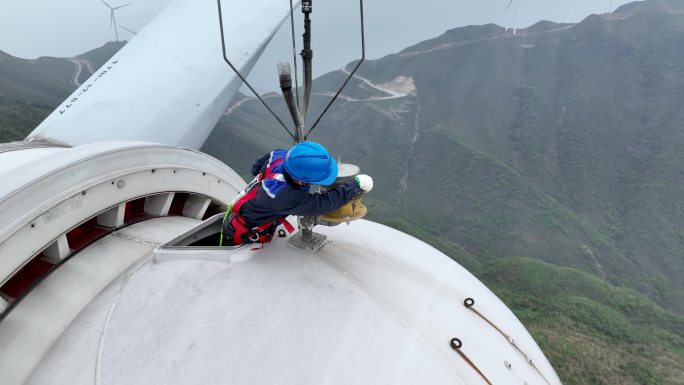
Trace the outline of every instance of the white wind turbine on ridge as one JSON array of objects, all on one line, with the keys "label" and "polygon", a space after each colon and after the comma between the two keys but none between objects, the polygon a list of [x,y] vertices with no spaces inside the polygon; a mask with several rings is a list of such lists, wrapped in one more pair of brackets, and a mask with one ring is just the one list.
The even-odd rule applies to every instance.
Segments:
[{"label": "white wind turbine on ridge", "polygon": [[[515,35],[517,32],[517,22],[518,10],[519,0],[515,0],[514,20],[513,25],[513,34]],[[514,0],[510,0],[506,8],[507,11],[510,7]]]},{"label": "white wind turbine on ridge", "polygon": [[115,14],[115,10],[122,8],[131,4],[129,3],[116,7],[111,6],[103,0],[99,0],[110,9],[110,27],[114,27],[115,37],[115,41],[119,42],[118,29],[118,24],[116,23]]}]

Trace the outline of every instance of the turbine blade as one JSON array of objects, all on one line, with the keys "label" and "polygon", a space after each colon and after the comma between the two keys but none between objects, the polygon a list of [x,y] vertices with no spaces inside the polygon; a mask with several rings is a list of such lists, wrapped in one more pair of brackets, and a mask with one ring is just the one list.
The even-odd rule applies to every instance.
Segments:
[{"label": "turbine blade", "polygon": [[102,3],[111,9],[113,8],[107,3],[103,0],[100,0]]},{"label": "turbine blade", "polygon": [[117,25],[121,28],[135,35],[137,35],[137,33],[121,25]]},{"label": "turbine blade", "polygon": [[130,3],[123,5],[113,8],[113,10],[119,9],[124,7],[130,5]]},{"label": "turbine blade", "polygon": [[510,7],[513,1],[514,0],[510,0],[506,8],[507,11]]}]

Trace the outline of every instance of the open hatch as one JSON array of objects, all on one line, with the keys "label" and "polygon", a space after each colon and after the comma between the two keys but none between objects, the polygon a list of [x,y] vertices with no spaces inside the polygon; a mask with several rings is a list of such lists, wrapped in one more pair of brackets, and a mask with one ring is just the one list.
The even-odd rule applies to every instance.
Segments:
[{"label": "open hatch", "polygon": [[231,246],[219,246],[220,242],[222,221],[225,213],[218,213],[199,224],[191,229],[159,247],[162,250],[228,250],[239,249],[245,245]]}]

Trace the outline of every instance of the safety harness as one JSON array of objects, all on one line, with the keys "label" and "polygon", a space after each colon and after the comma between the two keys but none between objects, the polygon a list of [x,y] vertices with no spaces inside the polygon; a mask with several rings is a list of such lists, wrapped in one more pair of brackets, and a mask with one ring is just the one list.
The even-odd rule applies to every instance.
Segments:
[{"label": "safety harness", "polygon": [[280,218],[252,227],[248,224],[240,214],[240,210],[243,205],[255,197],[264,180],[271,178],[277,178],[279,174],[273,172],[274,168],[285,160],[281,158],[274,161],[250,183],[246,189],[240,194],[238,199],[233,204],[224,217],[224,223],[222,227],[221,245],[222,247],[224,235],[229,237],[229,233],[225,234],[226,224],[230,225],[232,232],[232,245],[238,245],[248,243],[269,243],[272,239],[278,225],[282,224],[289,233],[294,232],[294,227],[284,218]]}]

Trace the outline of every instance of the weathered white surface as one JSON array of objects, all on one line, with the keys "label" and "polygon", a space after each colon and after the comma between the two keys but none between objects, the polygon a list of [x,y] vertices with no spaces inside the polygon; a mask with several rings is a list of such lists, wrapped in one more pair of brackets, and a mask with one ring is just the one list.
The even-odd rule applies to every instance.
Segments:
[{"label": "weathered white surface", "polygon": [[183,215],[189,217],[200,219],[203,217],[211,201],[209,199],[199,196],[191,196],[187,200],[183,210]]},{"label": "weathered white surface", "polygon": [[[284,239],[278,239],[257,253],[246,247],[237,251],[172,251],[173,259],[163,260],[164,250],[157,249],[158,259],[139,268],[123,287],[101,335],[97,362],[93,360],[95,332],[92,319],[103,325],[102,317],[89,312],[81,314],[35,369],[31,384],[61,384],[69,373],[78,373],[69,384],[115,384],[480,384],[486,383],[448,344],[454,336],[463,340],[463,350],[494,384],[546,384],[500,334],[462,305],[464,297],[474,297],[478,309],[515,338],[517,344],[530,356],[552,384],[561,384],[532,339],[512,313],[471,274],[430,246],[384,226],[361,220],[348,227],[322,228],[332,241],[315,256],[287,246]],[[82,328],[88,344],[76,338]],[[511,369],[505,368],[504,361],[512,363]],[[184,252],[187,259],[177,259]]]},{"label": "weathered white surface", "polygon": [[71,254],[70,248],[66,234],[64,234],[57,238],[58,239],[54,242],[43,251],[43,253],[51,263],[56,264],[63,260]]},{"label": "weathered white surface", "polygon": [[[56,147],[51,148],[31,148],[0,153],[0,180],[11,180],[13,175],[17,175],[22,172],[27,173],[31,173],[34,167],[43,163],[51,163],[46,160],[51,158],[55,155],[67,150],[66,148]],[[20,186],[12,180],[12,183],[4,183],[0,184],[0,200],[10,192]]]},{"label": "weathered white surface", "polygon": [[123,225],[125,218],[125,204],[123,203],[104,212],[97,217],[97,221],[98,225],[105,227],[115,228]]},{"label": "weathered white surface", "polygon": [[0,297],[0,315],[5,312],[6,309],[8,308],[9,304],[4,298]]},{"label": "weathered white surface", "polygon": [[144,212],[154,215],[160,216],[164,216],[168,215],[169,210],[171,206],[175,193],[168,193],[166,194],[160,194],[152,196],[145,198],[144,207]]},{"label": "weathered white surface", "polygon": [[[50,152],[45,149],[33,149],[13,151],[19,157],[23,151],[35,154],[33,161],[16,166],[12,163],[0,163],[4,183],[0,184],[0,285],[8,279],[31,258],[69,230],[85,221],[125,202],[148,195],[171,192],[187,192],[201,195],[223,203],[243,188],[245,183],[236,173],[217,160],[197,151],[147,143],[118,141],[91,144],[70,148],[63,148]],[[41,155],[48,153],[49,159]]]},{"label": "weathered white surface", "polygon": [[[179,217],[154,219],[129,226],[123,231],[114,233],[100,240],[72,258],[50,275],[13,309],[0,324],[0,371],[3,385],[22,384],[32,374],[38,379],[45,371],[47,366],[41,365],[33,372],[45,353],[49,353],[43,362],[57,362],[60,369],[51,371],[48,377],[40,379],[35,383],[74,384],[78,378],[85,384],[93,384],[93,375],[100,335],[114,299],[112,288],[120,288],[122,280],[121,274],[150,253],[159,243],[159,239],[168,239],[181,233],[199,222],[194,219]],[[79,325],[75,329],[71,326],[74,322]]]},{"label": "weathered white surface", "polygon": [[[240,87],[241,82],[224,61],[222,56],[216,0],[175,0],[96,73],[75,91],[67,100],[30,134],[29,138],[46,138],[72,145],[119,139],[148,141],[199,149]],[[278,0],[245,1],[241,0],[222,0],[228,58],[246,76],[277,29],[289,12],[289,2]]]}]

